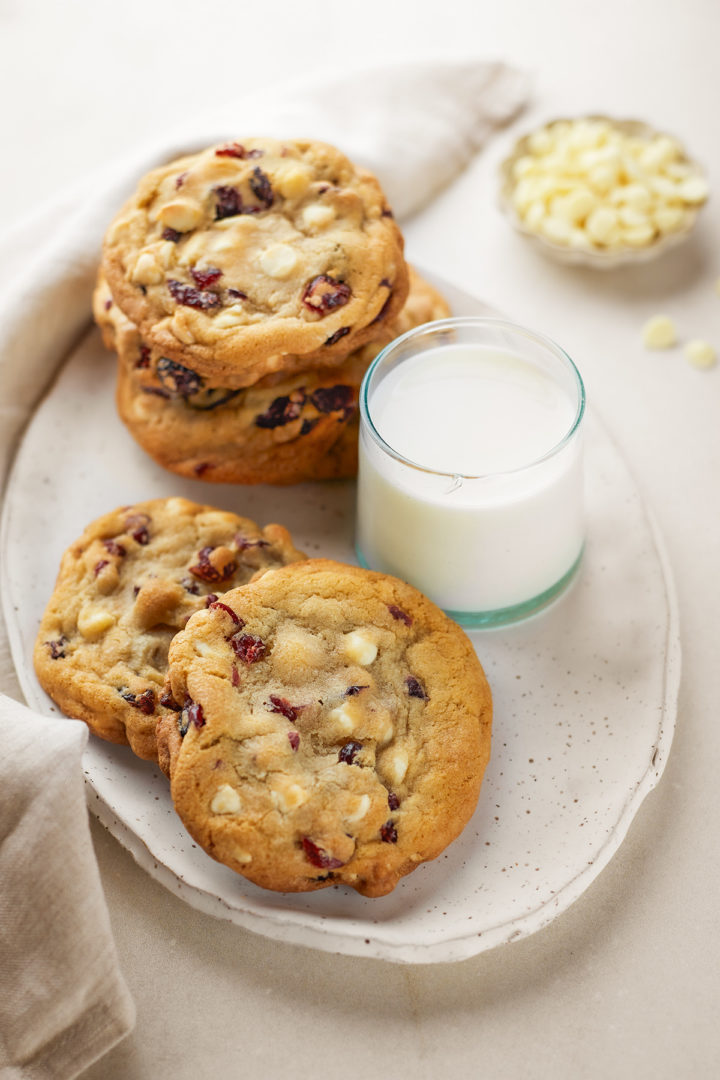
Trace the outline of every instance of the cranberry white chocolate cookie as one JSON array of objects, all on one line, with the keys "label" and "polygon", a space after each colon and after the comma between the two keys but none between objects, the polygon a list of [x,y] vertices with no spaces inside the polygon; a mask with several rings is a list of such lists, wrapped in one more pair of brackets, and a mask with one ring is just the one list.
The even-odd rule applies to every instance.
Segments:
[{"label": "cranberry white chocolate cookie", "polygon": [[385,329],[381,339],[354,352],[337,367],[305,370],[291,374],[268,376],[246,389],[214,387],[188,366],[158,355],[143,344],[138,331],[114,303],[101,272],[94,297],[94,313],[107,347],[116,348],[119,358],[117,400],[119,414],[139,444],[162,466],[187,477],[236,483],[287,483],[352,476],[357,470],[357,407],[360,384],[369,364],[382,346],[412,327],[450,314],[443,296],[410,268],[410,294],[400,314]]},{"label": "cranberry white chocolate cookie", "polygon": [[140,758],[157,759],[155,728],[157,718],[175,706],[163,693],[170,640],[194,612],[213,603],[227,589],[241,585],[260,572],[306,558],[293,545],[287,529],[275,524],[261,529],[250,519],[178,498],[148,500],[118,509],[94,521],[64,554],[55,588],[42,620],[34,651],[35,668],[41,685],[67,715],[84,720],[95,734],[111,742],[128,743]]},{"label": "cranberry white chocolate cookie", "polygon": [[286,369],[297,355],[316,365],[333,364],[366,341],[373,340],[402,307],[409,289],[401,235],[376,179],[329,145],[307,140],[251,139],[214,146],[148,173],[106,233],[103,266],[115,301],[138,328],[149,346],[226,386],[234,375],[248,385],[267,374]]},{"label": "cranberry white chocolate cookie", "polygon": [[342,882],[368,896],[383,896],[420,863],[435,857],[458,835],[474,811],[490,750],[491,694],[481,666],[466,634],[416,589],[392,577],[319,558],[272,571],[243,588],[229,591],[217,605],[195,614],[170,645],[169,680],[179,713],[162,717],[158,725],[160,764],[170,774],[173,802],[188,831],[209,854],[262,887],[281,891],[308,891]]}]

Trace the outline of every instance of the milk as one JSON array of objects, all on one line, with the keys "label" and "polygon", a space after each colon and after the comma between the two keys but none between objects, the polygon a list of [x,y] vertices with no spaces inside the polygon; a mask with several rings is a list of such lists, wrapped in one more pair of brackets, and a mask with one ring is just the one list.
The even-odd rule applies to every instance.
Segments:
[{"label": "milk", "polygon": [[470,615],[469,622],[502,621],[514,608],[532,609],[561,587],[578,562],[583,547],[582,468],[577,373],[559,380],[555,371],[508,349],[462,341],[428,347],[379,373],[369,373],[363,391],[358,490],[358,553],[364,564],[410,581],[446,610]]}]

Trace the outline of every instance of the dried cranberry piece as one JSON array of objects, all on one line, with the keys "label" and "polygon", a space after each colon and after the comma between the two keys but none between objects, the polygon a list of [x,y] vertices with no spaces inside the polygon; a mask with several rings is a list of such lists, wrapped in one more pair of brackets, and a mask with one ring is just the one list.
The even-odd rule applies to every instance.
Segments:
[{"label": "dried cranberry piece", "polygon": [[106,566],[110,565],[109,560],[103,559],[97,562],[93,568],[94,574],[97,577],[100,573]]},{"label": "dried cranberry piece", "polygon": [[163,229],[162,235],[162,239],[176,243],[182,239],[183,234],[180,232],[168,226]]},{"label": "dried cranberry piece", "polygon": [[200,594],[200,589],[198,583],[189,578],[185,578],[179,583],[184,587],[186,591],[196,596]]},{"label": "dried cranberry piece", "polygon": [[108,552],[109,553],[118,557],[124,557],[127,553],[125,547],[118,543],[112,540],[104,540],[103,545]]},{"label": "dried cranberry piece", "polygon": [[140,513],[141,514],[130,515],[125,522],[125,529],[137,543],[143,546],[148,545],[150,538],[149,531],[147,527],[151,521],[148,515]]},{"label": "dried cranberry piece", "polygon": [[189,172],[185,171],[177,176],[175,182],[175,186],[177,190],[182,187],[187,177],[188,173]]},{"label": "dried cranberry piece", "polygon": [[233,559],[226,563],[222,570],[217,569],[210,561],[209,556],[215,548],[211,546],[206,546],[198,552],[198,563],[189,567],[189,572],[201,580],[208,582],[216,582],[228,580],[237,569],[237,564]]},{"label": "dried cranberry piece", "polygon": [[342,866],[343,862],[327,853],[327,852],[308,837],[303,837],[301,842],[303,849],[308,860],[315,866],[325,869],[334,869]]},{"label": "dried cranberry piece", "polygon": [[221,298],[218,294],[207,291],[203,291],[174,279],[167,279],[168,288],[172,296],[178,304],[202,310],[212,309],[221,305]]},{"label": "dried cranberry piece", "polygon": [[293,751],[295,752],[299,749],[300,737],[297,731],[291,731],[287,733],[290,744]]},{"label": "dried cranberry piece", "polygon": [[205,596],[205,607],[208,608],[214,603],[218,601],[218,594],[211,593]]},{"label": "dried cranberry piece", "polygon": [[381,216],[384,217],[394,218],[393,211],[388,207],[384,207],[381,213]]},{"label": "dried cranberry piece", "polygon": [[230,616],[234,624],[240,627],[244,626],[244,621],[235,613],[233,609],[216,598],[208,604],[206,600],[206,606],[213,609],[220,609]]},{"label": "dried cranberry piece", "polygon": [[354,741],[350,741],[341,748],[338,754],[338,760],[349,765],[354,763],[355,756],[362,750],[362,744]]},{"label": "dried cranberry piece", "polygon": [[303,706],[293,706],[287,699],[274,695],[270,695],[270,711],[276,713],[280,714],[293,723],[297,720],[297,717]]},{"label": "dried cranberry piece", "polygon": [[156,700],[154,691],[149,688],[139,695],[126,691],[120,691],[121,697],[126,701],[134,708],[146,715],[152,715],[155,711]]},{"label": "dried cranberry piece", "polygon": [[389,820],[381,826],[380,835],[382,841],[388,843],[396,843],[398,839],[397,829],[392,820]]},{"label": "dried cranberry piece", "polygon": [[135,364],[135,369],[147,369],[150,365],[150,348],[145,345],[140,345],[140,354]]},{"label": "dried cranberry piece", "polygon": [[233,299],[247,300],[248,298],[247,294],[238,289],[232,288],[227,288],[227,295]]},{"label": "dried cranberry piece", "polygon": [[68,642],[68,638],[63,635],[59,639],[55,640],[47,641],[44,643],[49,649],[51,659],[65,658],[65,646]]},{"label": "dried cranberry piece", "polygon": [[230,157],[242,159],[245,158],[246,154],[245,148],[237,142],[231,142],[215,150],[215,156],[222,157]]},{"label": "dried cranberry piece", "polygon": [[314,428],[318,422],[318,417],[313,419],[304,419],[300,429],[300,435],[303,436],[309,434]]},{"label": "dried cranberry piece", "polygon": [[241,195],[237,188],[227,185],[220,185],[212,189],[216,197],[215,216],[215,220],[221,220],[228,217],[237,215],[243,212],[243,207]]},{"label": "dried cranberry piece", "polygon": [[349,333],[350,333],[351,327],[342,327],[326,339],[324,343],[325,346],[332,346]]},{"label": "dried cranberry piece", "polygon": [[250,182],[250,187],[254,195],[258,198],[265,208],[269,208],[273,204],[274,198],[273,190],[269,179],[266,173],[258,167],[255,167]]},{"label": "dried cranberry piece", "polygon": [[175,700],[170,691],[165,691],[161,694],[159,702],[162,706],[176,712],[180,712],[182,708]]},{"label": "dried cranberry piece", "polygon": [[185,735],[191,723],[198,729],[204,726],[206,722],[201,704],[193,702],[191,698],[187,696],[181,713],[178,719],[178,725],[181,736]]},{"label": "dried cranberry piece", "polygon": [[345,696],[354,696],[364,689],[369,688],[368,685],[352,685],[347,688],[345,692]]},{"label": "dried cranberry piece", "polygon": [[302,300],[306,307],[318,314],[323,315],[345,305],[352,296],[350,286],[328,275],[322,274],[312,279],[306,286],[302,296]]},{"label": "dried cranberry piece", "polygon": [[190,273],[197,286],[203,290],[218,281],[222,275],[222,271],[218,267],[211,266],[204,269],[195,267],[190,267]]},{"label": "dried cranberry piece", "polygon": [[233,686],[237,688],[240,684],[240,677],[239,672],[235,664],[232,664],[231,669],[231,681]]},{"label": "dried cranberry piece", "polygon": [[396,794],[392,792],[388,794],[388,805],[391,810],[397,810],[400,805],[400,799]]},{"label": "dried cranberry piece", "polygon": [[192,468],[194,472],[199,478],[208,470],[212,467],[210,463],[199,463]]},{"label": "dried cranberry piece", "polygon": [[238,550],[241,551],[254,547],[266,547],[270,546],[270,542],[262,538],[252,539],[244,537],[240,534],[236,534],[234,542]]},{"label": "dried cranberry piece", "polygon": [[352,387],[344,385],[337,385],[332,387],[321,387],[312,392],[310,399],[312,403],[319,412],[326,414],[337,411],[341,411],[344,419],[351,415],[355,408],[354,393]]},{"label": "dried cranberry piece", "polygon": [[408,676],[405,680],[409,696],[424,700],[428,699],[424,688],[418,679],[413,676]]},{"label": "dried cranberry piece", "polygon": [[239,659],[248,664],[254,663],[263,659],[267,652],[267,645],[259,638],[249,634],[237,634],[230,638],[230,643],[235,653]]},{"label": "dried cranberry piece", "polygon": [[171,395],[185,397],[198,393],[202,387],[204,381],[195,371],[177,362],[161,356],[157,363],[157,375],[163,386]]},{"label": "dried cranberry piece", "polygon": [[408,627],[412,625],[412,617],[399,607],[393,604],[388,604],[388,609],[393,618],[396,620],[402,621]]},{"label": "dried cranberry piece", "polygon": [[255,425],[261,428],[271,429],[288,424],[299,417],[306,400],[306,396],[303,390],[297,390],[288,395],[281,396],[273,400],[266,412],[255,417]]},{"label": "dried cranberry piece", "polygon": [[107,299],[104,303],[104,311],[108,311],[112,308],[113,304],[113,303],[112,299]]}]

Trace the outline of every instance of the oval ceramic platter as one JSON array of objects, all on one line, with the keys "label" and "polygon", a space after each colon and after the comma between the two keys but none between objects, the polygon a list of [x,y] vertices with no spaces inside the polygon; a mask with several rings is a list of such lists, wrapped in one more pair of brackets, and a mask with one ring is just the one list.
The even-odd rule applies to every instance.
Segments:
[{"label": "oval ceramic platter", "polygon": [[[587,550],[581,570],[570,590],[545,612],[513,627],[471,635],[492,686],[495,706],[493,750],[476,813],[459,839],[435,861],[421,866],[384,899],[366,899],[343,887],[296,895],[265,892],[214,861],[193,844],[174,812],[165,779],[156,767],[91,736],[84,760],[91,810],[147,872],[196,909],[273,938],[335,952],[412,963],[460,960],[541,929],[578,898],[615,853],[640,805],[663,771],[672,740],[679,678],[679,643],[673,585],[661,541],[620,453],[591,410],[587,432]],[[61,554],[89,521],[115,506],[175,493],[239,512],[263,523],[281,521],[305,551],[353,563],[354,483],[339,482],[282,488],[215,485],[179,479],[157,467],[135,444],[115,414],[113,360],[92,330],[64,367],[25,433],[6,493],[1,541],[2,591],[15,664],[28,703],[43,714],[57,712],[34,678],[31,656],[38,623],[53,586]],[[489,314],[484,304],[438,281],[456,314]]]}]

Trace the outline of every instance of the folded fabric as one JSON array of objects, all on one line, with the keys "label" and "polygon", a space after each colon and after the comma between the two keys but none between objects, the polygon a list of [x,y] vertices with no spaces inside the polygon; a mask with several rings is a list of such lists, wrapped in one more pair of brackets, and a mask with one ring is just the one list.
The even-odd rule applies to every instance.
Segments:
[{"label": "folded fabric", "polygon": [[[182,153],[242,135],[309,137],[331,142],[378,175],[399,219],[417,211],[463,169],[494,129],[510,120],[525,103],[528,90],[526,76],[502,64],[467,62],[368,72],[327,83],[278,90],[274,97],[249,98],[214,112],[211,131],[202,120],[144,146],[48,203],[0,240],[0,486],[4,481],[18,435],[60,363],[89,326],[90,299],[103,234],[111,218],[145,171]],[[0,1078],[49,1077],[58,1080],[76,1075],[133,1027],[133,1005],[119,970],[88,827],[80,760],[88,731],[80,722],[39,717],[10,698],[20,698],[4,626],[0,624],[0,724],[3,742],[0,781]]]}]

